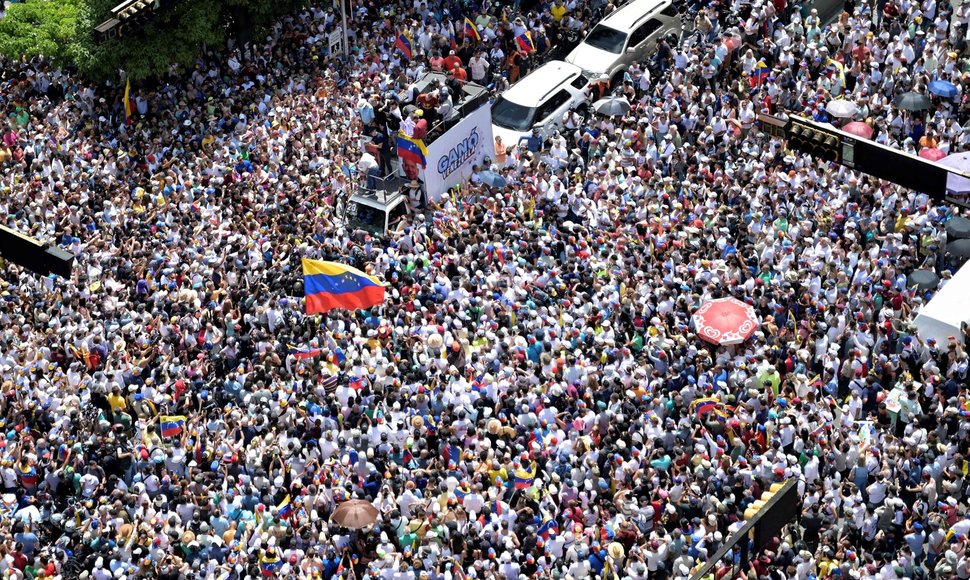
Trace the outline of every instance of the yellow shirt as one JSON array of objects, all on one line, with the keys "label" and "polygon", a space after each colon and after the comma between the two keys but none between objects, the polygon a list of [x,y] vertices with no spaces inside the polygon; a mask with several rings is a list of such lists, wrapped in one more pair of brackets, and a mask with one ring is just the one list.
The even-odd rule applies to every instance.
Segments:
[{"label": "yellow shirt", "polygon": [[553,18],[557,23],[560,22],[564,15],[566,14],[567,10],[566,6],[564,5],[553,5],[550,11]]},{"label": "yellow shirt", "polygon": [[498,479],[501,478],[503,482],[508,482],[508,474],[506,468],[501,468],[498,470],[491,470],[488,472],[490,480],[493,485],[498,485]]},{"label": "yellow shirt", "polygon": [[113,412],[117,412],[119,410],[125,409],[127,405],[125,398],[119,395],[113,394],[108,395],[107,399],[111,408]]}]

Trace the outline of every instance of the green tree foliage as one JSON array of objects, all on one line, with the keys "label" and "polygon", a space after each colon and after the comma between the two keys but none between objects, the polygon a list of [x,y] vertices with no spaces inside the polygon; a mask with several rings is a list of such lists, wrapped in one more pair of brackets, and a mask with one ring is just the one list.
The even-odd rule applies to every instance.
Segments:
[{"label": "green tree foliage", "polygon": [[119,71],[123,70],[135,81],[164,75],[175,65],[190,66],[205,46],[218,50],[224,48],[229,31],[227,25],[230,14],[251,24],[257,29],[270,23],[274,18],[297,9],[304,4],[304,0],[175,0],[174,4],[157,10],[152,18],[142,26],[128,32],[123,36],[98,44],[92,30],[110,17],[111,11],[122,0],[27,0],[11,7],[6,18],[0,19],[0,53],[12,57],[43,55],[53,57],[58,64],[73,64],[93,80],[119,80]]},{"label": "green tree foliage", "polygon": [[93,28],[108,18],[111,8],[118,4],[120,0],[86,0],[81,13],[73,59],[82,71],[95,79],[118,79],[118,71],[123,70],[135,81],[165,74],[173,64],[184,65],[190,64],[204,46],[220,48],[225,40],[225,29],[220,24],[222,0],[184,0],[167,9],[157,11],[153,19],[143,26],[119,37],[100,44],[96,43],[92,33]]},{"label": "green tree foliage", "polygon": [[43,55],[50,57],[61,63],[66,62],[76,34],[79,10],[83,0],[32,0],[11,5],[4,18],[0,19],[0,54],[13,58],[28,57]]}]

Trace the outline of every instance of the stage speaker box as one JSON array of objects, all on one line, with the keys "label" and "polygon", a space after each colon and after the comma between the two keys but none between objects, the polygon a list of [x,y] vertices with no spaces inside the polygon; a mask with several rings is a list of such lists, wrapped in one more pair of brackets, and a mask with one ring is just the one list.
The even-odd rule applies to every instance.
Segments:
[{"label": "stage speaker box", "polygon": [[0,255],[5,260],[17,264],[26,269],[41,275],[55,274],[64,278],[70,278],[75,256],[71,253],[57,247],[46,247],[39,241],[4,226],[0,226]]}]

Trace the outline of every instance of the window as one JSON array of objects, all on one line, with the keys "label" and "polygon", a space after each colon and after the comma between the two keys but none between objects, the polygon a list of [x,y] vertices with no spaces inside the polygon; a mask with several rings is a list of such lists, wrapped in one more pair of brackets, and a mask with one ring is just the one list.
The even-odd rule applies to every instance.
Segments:
[{"label": "window", "polygon": [[670,4],[661,11],[661,14],[668,17],[678,17],[680,13],[676,6],[674,4]]},{"label": "window", "polygon": [[539,107],[536,117],[537,122],[541,122],[558,111],[562,106],[569,102],[570,98],[569,92],[564,89],[561,89]]},{"label": "window", "polygon": [[619,54],[623,49],[624,43],[626,39],[626,34],[604,25],[599,25],[585,38],[585,43],[605,51],[615,54]]},{"label": "window", "polygon": [[586,88],[589,82],[587,78],[581,74],[575,77],[570,83],[571,86],[579,90],[582,90]]},{"label": "window", "polygon": [[662,22],[654,18],[641,25],[631,34],[629,47],[638,46],[648,39],[653,34],[661,29],[663,25]]},{"label": "window", "polygon": [[531,128],[536,111],[534,108],[528,107],[514,103],[501,96],[499,96],[492,106],[492,122],[496,125],[509,129],[520,131],[525,131]]}]

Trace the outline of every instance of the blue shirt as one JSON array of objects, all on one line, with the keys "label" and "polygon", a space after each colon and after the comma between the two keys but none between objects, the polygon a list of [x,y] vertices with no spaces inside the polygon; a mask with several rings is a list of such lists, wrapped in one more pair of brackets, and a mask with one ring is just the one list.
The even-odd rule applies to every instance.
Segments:
[{"label": "blue shirt", "polygon": [[15,542],[23,544],[23,551],[24,555],[30,558],[35,550],[39,540],[38,536],[32,532],[27,532],[23,533],[17,534],[14,537]]}]

